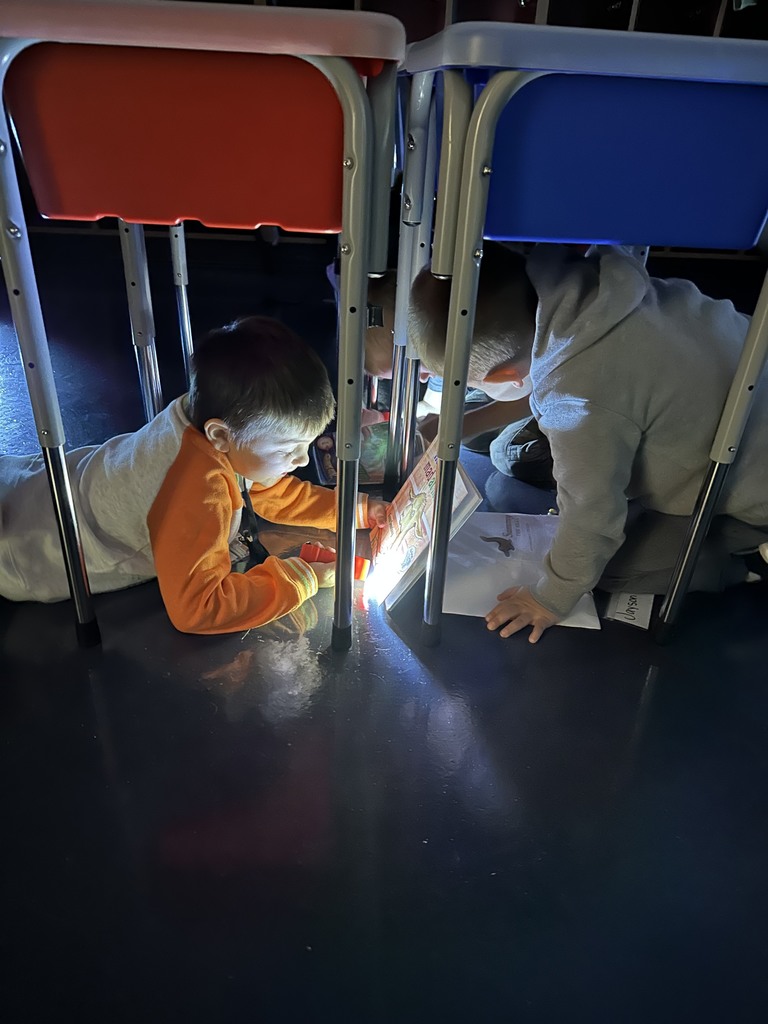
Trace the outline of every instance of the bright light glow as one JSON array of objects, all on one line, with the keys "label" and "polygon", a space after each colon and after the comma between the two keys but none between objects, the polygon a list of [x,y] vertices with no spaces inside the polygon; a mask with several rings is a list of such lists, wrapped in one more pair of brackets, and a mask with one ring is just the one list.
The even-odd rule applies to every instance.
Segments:
[{"label": "bright light glow", "polygon": [[389,552],[379,551],[378,556],[370,571],[364,583],[364,599],[381,605],[401,577],[403,571],[400,562],[400,555],[398,549]]}]

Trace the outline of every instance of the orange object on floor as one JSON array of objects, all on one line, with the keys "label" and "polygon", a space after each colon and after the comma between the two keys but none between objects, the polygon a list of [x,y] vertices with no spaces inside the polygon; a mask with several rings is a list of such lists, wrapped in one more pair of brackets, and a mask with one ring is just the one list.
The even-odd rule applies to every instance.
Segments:
[{"label": "orange object on floor", "polygon": [[[335,561],[336,556],[334,552],[327,548],[322,547],[318,545],[305,542],[302,546],[299,555],[299,557],[308,562],[314,562],[327,563]],[[356,556],[354,560],[354,579],[363,581],[367,578],[370,568],[370,560],[360,556]]]}]

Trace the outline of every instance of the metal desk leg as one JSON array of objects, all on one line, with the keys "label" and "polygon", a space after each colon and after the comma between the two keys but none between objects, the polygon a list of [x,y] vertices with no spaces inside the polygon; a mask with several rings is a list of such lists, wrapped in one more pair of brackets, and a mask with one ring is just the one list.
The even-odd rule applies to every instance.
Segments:
[{"label": "metal desk leg", "polygon": [[660,644],[668,641],[694,571],[697,557],[715,512],[730,466],[736,457],[752,404],[755,388],[768,354],[768,278],[767,274],[749,327],[740,359],[729,392],[710,454],[711,464],[699,494],[686,538],[678,559],[669,588],[664,598],[654,629],[654,637]]},{"label": "metal desk leg", "polygon": [[[442,610],[447,564],[447,552],[450,535],[453,496],[457,470],[457,460],[446,460],[438,457],[434,512],[428,561],[426,569],[424,606],[422,632],[422,641],[427,646],[437,646],[441,640]],[[443,433],[442,420],[439,432]]]},{"label": "metal desk leg", "polygon": [[385,479],[385,497],[392,498],[399,489],[413,464],[416,410],[418,400],[419,364],[408,338],[408,316],[411,285],[417,274],[429,261],[436,168],[436,131],[432,72],[414,76],[410,91],[405,164],[402,195],[394,325],[393,396],[391,407],[389,441]]},{"label": "metal desk leg", "polygon": [[75,507],[64,454],[65,435],[53,375],[49,351],[11,148],[9,126],[4,112],[0,118],[0,257],[38,436],[46,464],[67,577],[75,608],[77,637],[81,646],[92,646],[100,643],[100,633],[93,608]]},{"label": "metal desk leg", "polygon": [[131,327],[137,361],[145,418],[147,423],[162,410],[163,402],[155,344],[155,331],[149,283],[143,227],[139,224],[132,224],[118,220]]},{"label": "metal desk leg", "polygon": [[417,419],[416,415],[419,398],[420,376],[420,360],[406,357],[405,388],[402,415],[403,439],[400,472],[401,481],[404,482],[412,471],[415,460],[415,441],[417,425]]},{"label": "metal desk leg", "polygon": [[454,272],[448,316],[444,381],[438,440],[438,473],[435,497],[432,534],[427,561],[422,638],[425,644],[434,645],[439,642],[454,485],[460,448],[469,358],[482,253],[482,244],[496,125],[501,111],[514,93],[539,75],[535,73],[504,71],[494,76],[484,90],[474,108],[467,132],[456,226],[456,246],[451,266]]},{"label": "metal desk leg", "polygon": [[383,486],[383,493],[385,500],[391,500],[399,489],[401,482],[401,472],[403,441],[403,415],[406,386],[406,349],[404,344],[394,344],[393,349],[393,363],[391,385],[389,430],[387,454]]},{"label": "metal desk leg", "polygon": [[178,316],[186,383],[189,389],[191,375],[191,363],[193,352],[193,341],[189,306],[187,290],[188,279],[184,225],[180,224],[169,228],[174,282],[176,293]]},{"label": "metal desk leg", "polygon": [[395,112],[397,85],[397,68],[390,63],[376,76],[369,79],[367,87],[375,142],[371,178],[371,201],[369,266],[368,273],[375,275],[387,271],[387,260],[390,196],[392,184],[395,144]]},{"label": "metal desk leg", "polygon": [[344,114],[342,218],[342,232],[340,243],[338,416],[336,433],[338,468],[337,501],[337,552],[332,635],[332,650],[347,651],[352,645],[352,602],[356,532],[355,527],[363,388],[364,337],[367,321],[367,274],[370,240],[369,235],[372,171],[374,148],[372,121],[367,95],[355,70],[342,58],[303,56],[305,60],[320,69],[336,91]]},{"label": "metal desk leg", "polygon": [[79,646],[84,647],[97,646],[101,641],[100,632],[93,608],[74,503],[63,445],[43,449],[44,456],[69,586],[76,613],[76,630]]},{"label": "metal desk leg", "polygon": [[456,214],[460,197],[465,140],[472,111],[472,89],[460,70],[448,70],[443,73],[444,101],[442,137],[439,167],[432,266],[432,273],[439,277],[450,277],[454,274],[453,264],[456,245]]}]

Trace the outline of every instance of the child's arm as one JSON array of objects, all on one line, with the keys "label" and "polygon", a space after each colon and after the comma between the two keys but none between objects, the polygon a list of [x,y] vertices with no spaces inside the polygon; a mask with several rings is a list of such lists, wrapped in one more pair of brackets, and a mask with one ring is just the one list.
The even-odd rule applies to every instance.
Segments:
[{"label": "child's arm", "polygon": [[299,558],[280,559],[272,557],[244,574],[232,573],[229,542],[233,511],[242,501],[235,482],[219,466],[183,459],[172,466],[147,518],[159,587],[171,621],[182,632],[205,634],[233,632],[259,626],[294,610],[318,591],[318,578],[310,566]]},{"label": "child's arm", "polygon": [[[252,486],[250,493],[255,513],[268,521],[285,525],[308,526],[331,530],[336,530],[336,491],[301,480],[287,475],[270,488],[262,488],[257,485]],[[367,528],[369,524],[368,495],[358,494],[356,524],[359,529]]]},{"label": "child's arm", "polygon": [[530,591],[541,605],[561,618],[570,612],[582,594],[595,587],[609,561],[623,543],[627,509],[627,492],[641,435],[639,425],[618,414],[576,399],[560,399],[543,411],[538,424],[548,437],[553,457],[559,515],[557,533],[545,562],[544,576]]},{"label": "child's arm", "polygon": [[558,400],[548,415],[544,413],[538,424],[547,431],[553,455],[558,491],[559,516],[557,533],[544,564],[544,573],[535,587],[512,587],[497,596],[498,604],[485,615],[487,627],[505,638],[530,626],[529,642],[536,643],[545,631],[568,614],[581,596],[597,583],[608,561],[623,542],[627,508],[626,493],[640,436],[638,427],[623,417],[576,400]]},{"label": "child's arm", "polygon": [[[467,441],[477,435],[496,428],[502,428],[517,420],[530,415],[530,407],[527,397],[513,402],[501,402],[493,401],[464,413],[462,429],[462,441]],[[418,429],[427,441],[431,442],[437,434],[439,419],[438,415],[431,415],[419,420]]]}]

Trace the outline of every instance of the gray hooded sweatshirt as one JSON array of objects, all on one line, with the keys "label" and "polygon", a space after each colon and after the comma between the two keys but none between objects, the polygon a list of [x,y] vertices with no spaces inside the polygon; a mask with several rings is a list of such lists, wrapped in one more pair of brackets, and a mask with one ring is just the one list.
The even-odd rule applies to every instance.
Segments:
[{"label": "gray hooded sweatshirt", "polygon": [[[690,516],[709,462],[709,452],[750,321],[729,302],[705,297],[690,281],[651,279],[642,263],[622,249],[604,246],[586,258],[562,246],[539,246],[529,257],[526,268],[539,298],[531,367],[531,408],[551,446],[560,512],[558,531],[534,594],[543,605],[561,616],[568,613],[582,594],[592,588],[623,541],[628,499],[637,499],[644,508],[672,515]],[[756,389],[752,411],[737,458],[729,473],[717,511],[756,526],[768,525],[768,372],[764,372]]]}]

